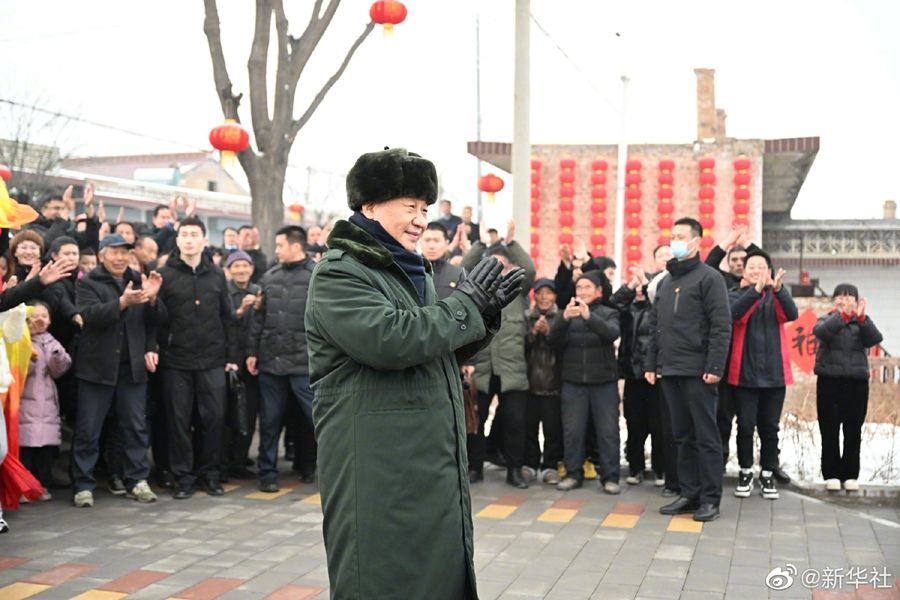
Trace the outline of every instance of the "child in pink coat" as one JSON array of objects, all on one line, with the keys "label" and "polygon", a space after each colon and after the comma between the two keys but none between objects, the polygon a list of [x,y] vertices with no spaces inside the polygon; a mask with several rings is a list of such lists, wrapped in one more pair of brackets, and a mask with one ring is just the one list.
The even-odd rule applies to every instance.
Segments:
[{"label": "child in pink coat", "polygon": [[27,321],[32,342],[33,352],[24,389],[22,393],[19,418],[20,428],[20,460],[46,489],[42,501],[51,499],[48,489],[50,484],[52,463],[61,443],[61,422],[56,384],[53,379],[59,378],[70,368],[72,361],[62,345],[47,330],[50,324],[49,306],[36,300],[32,305]]}]

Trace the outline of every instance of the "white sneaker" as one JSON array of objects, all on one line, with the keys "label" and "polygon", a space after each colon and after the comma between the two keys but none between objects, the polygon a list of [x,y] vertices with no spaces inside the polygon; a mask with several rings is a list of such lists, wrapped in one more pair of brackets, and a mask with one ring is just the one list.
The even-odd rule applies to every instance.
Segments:
[{"label": "white sneaker", "polygon": [[559,472],[555,469],[545,469],[542,475],[542,479],[543,483],[550,485],[557,485],[560,481],[560,476]]},{"label": "white sneaker", "polygon": [[844,482],[844,489],[847,491],[859,491],[859,485],[858,480],[853,479],[849,479]]},{"label": "white sneaker", "polygon": [[43,501],[48,501],[52,500],[52,496],[50,492],[49,492],[46,488],[38,500]]},{"label": "white sneaker", "polygon": [[626,483],[630,485],[636,485],[640,484],[643,480],[643,475],[644,474],[640,473],[635,475],[630,475],[626,477]]},{"label": "white sneaker", "polygon": [[75,494],[74,499],[74,503],[75,507],[81,508],[88,507],[93,507],[94,501],[92,492],[88,490],[84,490]]},{"label": "white sneaker", "polygon": [[0,514],[0,534],[6,533],[10,530],[9,529],[7,522],[3,519],[2,514],[1,512]]},{"label": "white sneaker", "polygon": [[665,480],[664,476],[660,475],[661,474],[655,474],[654,486],[657,487],[663,487],[665,484]]},{"label": "white sneaker", "polygon": [[127,492],[126,497],[144,503],[151,503],[157,501],[157,496],[150,488],[146,481],[147,480],[140,480]]},{"label": "white sneaker", "polygon": [[523,466],[520,470],[522,476],[526,482],[532,482],[537,476],[537,471],[529,466]]},{"label": "white sneaker", "polygon": [[827,491],[840,491],[841,487],[841,483],[839,479],[834,478],[830,479],[827,479],[825,483]]},{"label": "white sneaker", "polygon": [[610,480],[603,484],[601,488],[603,492],[607,494],[614,495],[619,494],[621,491],[620,485],[616,481]]}]

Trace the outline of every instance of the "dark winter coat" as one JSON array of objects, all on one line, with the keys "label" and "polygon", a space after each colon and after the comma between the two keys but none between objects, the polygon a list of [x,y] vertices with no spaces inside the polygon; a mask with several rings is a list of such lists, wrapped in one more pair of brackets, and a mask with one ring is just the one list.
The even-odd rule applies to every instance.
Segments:
[{"label": "dark winter coat", "polygon": [[632,379],[644,379],[643,363],[650,344],[650,339],[652,332],[650,325],[650,316],[651,304],[647,298],[641,301],[633,301],[620,313],[621,339],[618,350],[618,363],[620,377]]},{"label": "dark winter coat", "polygon": [[618,377],[618,370],[613,342],[620,336],[620,325],[619,312],[603,304],[602,299],[598,299],[588,305],[590,317],[586,320],[579,316],[566,321],[561,314],[551,327],[549,339],[551,344],[562,352],[562,380],[569,383],[586,384],[595,384],[616,381]]},{"label": "dark winter coat", "polygon": [[548,311],[543,312],[536,308],[530,309],[525,312],[526,338],[526,355],[529,385],[529,390],[532,394],[541,395],[559,396],[561,391],[561,358],[557,349],[551,346],[548,334],[533,335],[533,328],[542,314],[551,329],[557,320],[562,318],[560,312],[554,304]]},{"label": "dark winter coat", "polygon": [[[525,270],[525,277],[523,281],[521,302],[514,301],[503,309],[500,328],[490,345],[479,353],[475,358],[474,383],[479,392],[489,393],[491,375],[499,375],[502,392],[513,391],[527,391],[529,387],[525,351],[525,341],[526,329],[524,312],[529,306],[528,295],[534,281],[536,270],[534,262],[519,243],[512,241],[506,246],[511,262]],[[463,267],[470,271],[480,261],[485,247],[480,243],[476,243],[463,259]]]},{"label": "dark winter coat", "polygon": [[883,336],[868,315],[861,321],[855,316],[846,316],[836,310],[819,318],[812,332],[819,342],[817,351],[814,372],[818,375],[856,379],[869,379],[867,349],[882,342]]},{"label": "dark winter coat", "polygon": [[44,239],[44,247],[48,248],[56,238],[63,236],[68,235],[70,224],[68,220],[60,218],[49,219],[43,215],[39,215],[35,220],[22,227],[22,230],[29,230],[39,234]]},{"label": "dark winter coat", "polygon": [[457,600],[476,598],[466,433],[459,365],[487,342],[499,324],[486,324],[471,299],[457,290],[444,300],[437,299],[428,262],[424,306],[420,305],[417,289],[385,248],[357,225],[339,220],[328,240],[329,250],[316,268],[309,289],[306,317],[311,383],[315,396],[313,410],[319,453],[318,478],[324,516],[323,528],[332,599]]},{"label": "dark winter coat", "polygon": [[727,380],[729,384],[742,387],[763,388],[782,387],[793,383],[787,340],[784,324],[798,318],[798,310],[786,286],[776,293],[771,287],[765,287],[761,296],[753,286],[732,289],[729,294],[733,323],[733,334]]},{"label": "dark winter coat", "polygon": [[268,270],[269,266],[268,260],[264,252],[258,249],[252,249],[250,250],[244,251],[250,256],[254,266],[254,271],[250,281],[254,283],[259,283]]},{"label": "dark winter coat", "polygon": [[185,370],[204,370],[223,367],[228,363],[238,363],[237,334],[237,323],[233,313],[226,280],[223,272],[204,255],[195,270],[185,263],[176,249],[170,256],[165,266],[158,270],[164,279],[158,296],[165,308],[165,316],[161,321],[159,332],[160,362],[161,367]]},{"label": "dark winter coat", "polygon": [[450,264],[447,259],[440,259],[432,263],[434,285],[438,298],[441,299],[448,297],[464,279],[465,273],[464,268]]},{"label": "dark winter coat", "polygon": [[304,320],[309,284],[315,264],[310,256],[302,260],[286,264],[278,264],[266,273],[260,283],[262,302],[259,310],[254,312],[251,324],[248,350],[251,356],[257,356],[257,370],[273,375],[309,375],[306,332]]},{"label": "dark winter coat", "polygon": [[650,314],[651,337],[644,364],[645,372],[655,372],[665,376],[701,376],[706,373],[723,377],[731,335],[731,314],[724,280],[717,270],[700,262],[699,255],[682,261],[673,258],[667,265],[669,276],[660,280]]},{"label": "dark winter coat", "polygon": [[248,351],[251,325],[253,318],[254,311],[252,306],[248,308],[241,317],[237,317],[236,310],[240,307],[245,296],[250,295],[258,295],[260,290],[259,286],[249,282],[247,287],[242,289],[232,281],[228,281],[228,290],[232,308],[235,313],[235,318],[238,320],[236,341],[237,345],[237,355],[240,360],[239,367],[244,368],[245,358],[249,356]]},{"label": "dark winter coat", "polygon": [[47,288],[40,280],[38,276],[27,280],[19,279],[19,281],[14,287],[4,287],[0,295],[0,312],[4,312],[13,308],[22,303],[26,303],[32,300],[39,298]]},{"label": "dark winter coat", "polygon": [[73,341],[80,330],[72,320],[78,313],[75,304],[75,283],[78,278],[74,275],[57,281],[46,288],[41,295],[41,299],[49,305],[52,318],[49,331],[69,352],[73,349]]},{"label": "dark winter coat", "polygon": [[[148,381],[144,353],[157,351],[156,341],[157,323],[162,309],[158,300],[155,306],[140,303],[120,311],[119,300],[122,292],[117,283],[102,264],[76,282],[76,307],[84,322],[84,328],[80,334],[78,351],[75,356],[75,374],[78,379],[109,386],[117,384],[121,360],[122,336],[127,335],[129,362],[134,382],[142,383]],[[139,289],[141,284],[140,276],[128,268],[123,275],[124,286],[130,281],[135,289]]]}]

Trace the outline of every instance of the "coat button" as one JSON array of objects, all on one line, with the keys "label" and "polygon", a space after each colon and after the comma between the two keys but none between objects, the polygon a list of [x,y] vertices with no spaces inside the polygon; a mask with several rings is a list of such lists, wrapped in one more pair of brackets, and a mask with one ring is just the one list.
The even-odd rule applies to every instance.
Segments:
[{"label": "coat button", "polygon": [[460,317],[464,316],[464,315],[463,311],[459,310],[456,313],[456,315]]},{"label": "coat button", "polygon": [[466,324],[462,324],[460,327],[460,330],[465,331],[467,328]]}]

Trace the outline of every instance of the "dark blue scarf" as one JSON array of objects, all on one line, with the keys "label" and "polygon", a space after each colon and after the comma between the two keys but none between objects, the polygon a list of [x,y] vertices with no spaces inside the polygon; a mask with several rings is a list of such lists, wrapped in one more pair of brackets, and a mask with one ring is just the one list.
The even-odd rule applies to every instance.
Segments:
[{"label": "dark blue scarf", "polygon": [[417,291],[421,305],[425,304],[425,291],[426,273],[424,261],[421,255],[407,250],[383,228],[379,222],[367,218],[361,212],[357,211],[350,217],[349,221],[360,227],[372,236],[390,252],[395,262],[409,277]]}]

